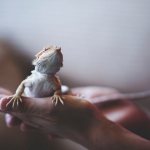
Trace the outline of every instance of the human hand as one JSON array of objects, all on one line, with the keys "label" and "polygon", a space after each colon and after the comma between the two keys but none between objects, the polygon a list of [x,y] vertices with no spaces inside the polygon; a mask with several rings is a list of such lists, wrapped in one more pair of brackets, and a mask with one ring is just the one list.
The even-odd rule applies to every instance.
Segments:
[{"label": "human hand", "polygon": [[[72,95],[76,95],[84,98],[91,103],[92,103],[100,109],[107,118],[111,120],[120,124],[126,128],[144,137],[149,139],[150,138],[150,134],[147,134],[149,130],[149,119],[147,115],[143,112],[135,105],[131,102],[129,100],[111,101],[112,97],[113,97],[120,94],[117,90],[112,88],[96,87],[79,87],[71,89],[71,93]],[[23,131],[30,130],[34,130],[36,129],[26,124],[18,118],[12,115],[7,113],[5,116],[6,124],[8,127],[12,127],[18,125],[19,125],[21,130]],[[59,136],[55,135],[50,134],[48,138],[57,137]],[[5,94],[6,90],[2,89],[4,90],[1,89],[0,94]],[[115,115],[114,117],[114,114],[121,114],[119,115]],[[11,94],[10,91],[9,94]],[[134,117],[137,116],[136,118]]]},{"label": "human hand", "polygon": [[[71,94],[74,95],[75,95],[86,98],[89,102],[96,104],[101,102],[101,101],[100,97],[103,96],[107,96],[108,94],[108,96],[115,93],[118,93],[118,91],[112,88],[95,87],[78,87],[80,88],[75,88],[71,89]],[[29,130],[33,130],[36,129],[28,125],[22,121],[18,118],[13,115],[9,114],[11,113],[6,113],[5,118],[6,124],[8,127],[12,127],[17,125],[17,126],[19,125],[21,130],[24,131]],[[0,93],[1,97],[5,95],[9,95],[13,94],[11,92],[1,88]],[[55,134],[54,136],[56,136]],[[50,135],[49,136],[50,138]]]},{"label": "human hand", "polygon": [[[16,110],[11,107],[6,107],[6,105],[9,100],[10,99],[4,98],[1,100],[0,105],[1,111],[8,113],[12,115],[15,116],[21,120],[24,122],[20,122],[20,127],[23,128],[27,125],[29,125],[39,130],[41,130],[48,134],[56,134],[60,136],[67,137],[71,138],[69,139],[74,139],[74,135],[78,134],[78,137],[84,136],[81,132],[87,128],[86,126],[92,122],[91,119],[93,119],[93,117],[95,109],[91,104],[79,98],[78,98],[71,96],[63,96],[63,99],[65,103],[65,106],[59,104],[55,107],[51,102],[50,98],[39,99],[37,98],[32,98],[22,97],[23,101]],[[13,117],[13,119],[11,119],[11,124],[13,125],[14,121],[16,124],[16,118]],[[10,119],[8,119],[8,114],[7,116],[7,122],[10,126]]]},{"label": "human hand", "polygon": [[[7,108],[6,105],[9,99],[5,98],[1,100],[0,106],[2,111],[7,112],[23,120],[20,124],[20,126],[26,125],[30,125],[33,127],[43,131],[47,133],[52,133],[68,138],[77,142],[89,148],[94,147],[100,147],[99,142],[101,141],[106,141],[106,150],[110,142],[115,139],[114,144],[118,140],[122,139],[120,143],[120,147],[124,146],[124,144],[129,144],[124,136],[119,134],[123,132],[118,126],[114,124],[109,122],[97,109],[97,108],[86,100],[86,101],[81,98],[70,96],[63,96],[64,101],[66,106],[60,105],[54,107],[49,98],[29,98],[23,97],[23,102],[17,109]],[[137,143],[137,137],[135,137],[134,141],[132,146],[138,143],[141,148],[143,148],[143,139],[141,144],[140,138]],[[149,143],[145,142],[145,148],[149,147]],[[107,138],[110,140],[105,139],[104,133],[107,133]],[[95,143],[95,139],[99,138],[100,141]],[[95,138],[93,140],[93,136],[97,136],[99,137]],[[112,132],[115,133],[112,138]],[[126,138],[130,139],[130,136]],[[131,140],[132,142],[132,137]]]}]

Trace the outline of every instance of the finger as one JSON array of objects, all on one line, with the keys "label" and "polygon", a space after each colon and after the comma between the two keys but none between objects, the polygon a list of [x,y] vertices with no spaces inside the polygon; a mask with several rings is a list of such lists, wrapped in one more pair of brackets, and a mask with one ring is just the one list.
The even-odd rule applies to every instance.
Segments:
[{"label": "finger", "polygon": [[3,97],[2,99],[1,97],[0,104],[0,110],[4,112],[8,111],[8,109],[7,105],[10,101],[11,100],[7,97]]},{"label": "finger", "polygon": [[31,126],[26,124],[22,122],[20,126],[20,130],[24,132],[31,131],[33,131],[38,130],[36,128],[32,127]]},{"label": "finger", "polygon": [[21,124],[22,121],[19,119],[9,114],[6,114],[5,117],[6,125],[9,127],[17,126]]},{"label": "finger", "polygon": [[9,107],[7,104],[11,101],[11,97],[5,97],[0,100],[0,110],[6,112],[12,112],[27,113],[33,113],[31,114],[36,113],[36,114],[41,113],[46,113],[50,111],[53,107],[53,105],[50,98],[49,97],[47,98],[36,98],[22,97],[22,103],[19,104],[18,107],[13,108],[10,104]]}]

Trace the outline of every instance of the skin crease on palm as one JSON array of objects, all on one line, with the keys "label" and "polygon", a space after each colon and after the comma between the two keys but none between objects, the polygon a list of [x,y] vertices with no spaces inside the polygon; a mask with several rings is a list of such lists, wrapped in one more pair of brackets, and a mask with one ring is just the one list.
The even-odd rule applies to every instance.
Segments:
[{"label": "skin crease on palm", "polygon": [[[7,114],[7,119],[9,126],[12,122],[12,125],[19,124],[22,129],[28,127],[28,124],[35,128],[39,129],[48,134],[56,134],[63,137],[68,138],[76,142],[77,142],[91,150],[100,150],[98,149],[107,150],[109,149],[114,150],[124,150],[128,149],[137,150],[146,150],[150,149],[150,143],[146,140],[139,137],[135,135],[121,127],[107,120],[95,106],[94,106],[86,100],[81,99],[83,98],[78,98],[74,96],[63,96],[64,101],[66,106],[59,105],[55,108],[49,99],[50,98],[35,98],[31,98],[23,97],[23,103],[15,110],[10,107],[8,108],[5,106],[9,99],[3,98],[0,104],[1,111],[3,111],[13,115],[24,121],[22,122],[13,117],[11,118]],[[6,94],[11,94],[8,92],[1,89],[1,93]],[[110,93],[114,91],[110,89]],[[77,94],[77,89],[76,92]]]}]

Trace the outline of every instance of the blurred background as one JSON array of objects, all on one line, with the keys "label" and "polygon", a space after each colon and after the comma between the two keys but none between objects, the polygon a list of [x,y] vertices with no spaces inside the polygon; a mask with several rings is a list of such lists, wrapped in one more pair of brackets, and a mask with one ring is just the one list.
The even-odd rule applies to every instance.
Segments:
[{"label": "blurred background", "polygon": [[[29,74],[32,68],[31,61],[36,53],[44,47],[48,45],[57,45],[62,47],[62,51],[64,55],[64,66],[60,73],[60,76],[63,82],[71,87],[82,86],[88,86],[90,85],[112,87],[123,92],[136,92],[150,89],[150,16],[150,0],[128,0],[124,1],[116,0],[66,0],[43,0],[45,1],[33,0],[20,1],[18,0],[0,0],[0,81],[0,85],[12,91],[14,91],[17,86],[22,79]],[[16,149],[15,144],[19,150],[19,147],[18,143],[25,143],[20,141],[24,141],[24,137],[29,136],[26,134],[22,136],[18,130],[16,131],[6,128],[2,120],[3,127],[1,128],[3,135],[0,131],[0,141],[7,141],[9,135],[9,143],[13,145],[10,149]],[[137,104],[148,111],[150,107],[149,101],[145,101]],[[26,141],[30,143],[28,149],[33,149],[35,135],[33,138],[25,138]],[[65,147],[67,142],[60,142],[65,149],[73,149],[77,145],[71,143],[71,147],[69,144]],[[16,140],[11,142],[10,137],[15,134],[22,138]],[[45,140],[43,145],[47,145],[54,146],[53,149],[57,147]],[[37,139],[39,142],[41,137],[39,134]]]}]

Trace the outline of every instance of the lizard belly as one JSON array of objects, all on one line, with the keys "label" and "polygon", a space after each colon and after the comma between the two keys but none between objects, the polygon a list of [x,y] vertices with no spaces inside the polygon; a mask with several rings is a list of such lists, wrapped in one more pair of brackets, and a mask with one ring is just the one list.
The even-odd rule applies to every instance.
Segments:
[{"label": "lizard belly", "polygon": [[54,92],[53,90],[53,86],[52,83],[48,82],[50,81],[42,80],[37,80],[35,81],[34,81],[32,85],[28,87],[25,87],[25,88],[24,92],[25,96],[30,97],[40,97],[38,98],[42,97],[45,97],[52,96]]}]

